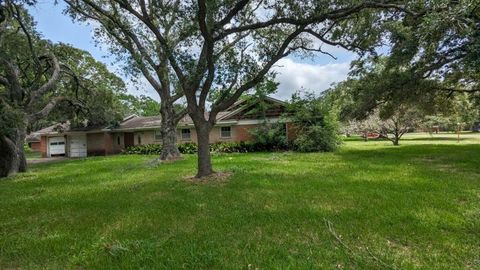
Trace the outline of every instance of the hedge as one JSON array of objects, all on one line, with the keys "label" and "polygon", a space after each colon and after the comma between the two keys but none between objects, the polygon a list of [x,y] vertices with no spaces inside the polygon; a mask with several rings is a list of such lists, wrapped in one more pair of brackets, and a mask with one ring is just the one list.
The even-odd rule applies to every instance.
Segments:
[{"label": "hedge", "polygon": [[[210,151],[218,153],[236,153],[257,152],[264,151],[287,150],[285,149],[272,148],[271,146],[253,142],[220,142],[216,143],[210,144]],[[122,152],[125,154],[136,154],[151,155],[155,154],[159,155],[162,149],[162,145],[158,144],[149,144],[143,145],[129,147]],[[197,153],[198,148],[197,144],[193,143],[184,143],[182,144],[178,144],[179,151],[183,154],[192,154]]]}]

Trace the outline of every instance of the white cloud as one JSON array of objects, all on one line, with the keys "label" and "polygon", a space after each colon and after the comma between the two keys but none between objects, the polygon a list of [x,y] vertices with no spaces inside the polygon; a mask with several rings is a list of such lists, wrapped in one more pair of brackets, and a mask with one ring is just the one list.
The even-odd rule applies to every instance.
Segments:
[{"label": "white cloud", "polygon": [[[350,68],[350,62],[321,64],[298,63],[291,59],[286,58],[279,61],[273,70],[277,72],[276,81],[280,83],[277,92],[274,96],[282,100],[286,100],[290,99],[292,94],[298,90],[302,89],[319,93],[329,88],[332,83],[339,82],[346,79]],[[136,81],[132,81],[131,78],[124,78],[127,85],[128,92],[135,95],[148,95],[159,102],[159,96],[144,77],[140,76]],[[113,66],[118,69],[118,66]]]},{"label": "white cloud", "polygon": [[283,100],[289,99],[295,91],[302,89],[319,93],[329,88],[332,83],[341,81],[346,79],[349,71],[350,63],[348,62],[334,64],[332,63],[321,65],[294,62],[292,59],[286,58],[280,60],[273,70],[277,72],[276,81],[280,83],[279,86],[278,91],[275,96]]},{"label": "white cloud", "polygon": [[146,78],[142,76],[138,76],[140,77],[134,80],[130,78],[123,79],[126,83],[126,85],[128,93],[137,96],[144,95],[148,96],[157,101],[161,101],[158,94],[150,84]]}]

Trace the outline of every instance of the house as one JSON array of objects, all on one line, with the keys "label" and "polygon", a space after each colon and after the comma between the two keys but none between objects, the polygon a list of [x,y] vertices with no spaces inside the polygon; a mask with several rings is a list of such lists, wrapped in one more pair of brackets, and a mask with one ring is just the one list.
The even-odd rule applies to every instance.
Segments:
[{"label": "house", "polygon": [[39,134],[29,134],[26,138],[26,142],[31,150],[34,151],[40,151],[40,146],[41,138]]},{"label": "house", "polygon": [[[40,150],[43,157],[60,156],[79,157],[116,154],[130,146],[152,144],[161,144],[161,137],[160,130],[161,120],[160,116],[140,117],[134,115],[126,118],[116,127],[103,127],[71,128],[68,123],[54,125],[35,132],[40,138]],[[218,113],[215,126],[211,129],[210,142],[236,142],[252,140],[251,130],[261,125],[266,121],[272,123],[280,121],[280,117],[286,110],[284,102],[268,97],[265,101],[269,106],[263,111],[258,110],[258,104],[252,104],[242,99],[233,104],[228,110]],[[179,121],[177,129],[177,143],[197,142],[196,133],[192,119],[187,115]],[[288,139],[292,139],[295,134],[289,123],[284,123]]]}]

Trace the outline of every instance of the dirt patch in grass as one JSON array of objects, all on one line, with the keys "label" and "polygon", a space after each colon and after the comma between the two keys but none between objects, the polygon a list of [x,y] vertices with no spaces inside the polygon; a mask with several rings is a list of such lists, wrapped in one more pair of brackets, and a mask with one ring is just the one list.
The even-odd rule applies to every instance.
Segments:
[{"label": "dirt patch in grass", "polygon": [[184,180],[190,183],[197,184],[208,184],[212,183],[217,184],[222,184],[227,183],[233,174],[232,172],[214,172],[214,173],[208,176],[198,178],[194,176],[188,176],[184,177]]}]

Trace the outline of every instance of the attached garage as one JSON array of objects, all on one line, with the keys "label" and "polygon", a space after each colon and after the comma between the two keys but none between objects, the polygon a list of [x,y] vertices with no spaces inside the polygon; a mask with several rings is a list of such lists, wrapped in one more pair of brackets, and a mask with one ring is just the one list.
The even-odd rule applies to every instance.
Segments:
[{"label": "attached garage", "polygon": [[82,135],[73,135],[69,136],[69,156],[72,157],[86,157],[87,155],[87,142],[86,135],[84,134]]},{"label": "attached garage", "polygon": [[49,137],[48,140],[48,156],[58,156],[65,155],[65,139],[62,135],[62,137]]}]

